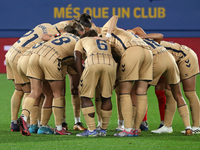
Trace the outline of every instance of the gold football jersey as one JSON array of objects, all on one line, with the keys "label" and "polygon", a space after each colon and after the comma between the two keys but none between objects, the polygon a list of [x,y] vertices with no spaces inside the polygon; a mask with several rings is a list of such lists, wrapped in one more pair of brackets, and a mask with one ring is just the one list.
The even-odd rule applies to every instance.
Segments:
[{"label": "gold football jersey", "polygon": [[79,51],[84,55],[82,56],[86,55],[85,63],[85,67],[87,67],[91,65],[98,64],[105,64],[113,66],[115,65],[115,63],[111,53],[111,48],[107,41],[101,40],[97,40],[91,37],[84,37],[86,38],[81,39],[77,42],[75,47],[75,51]]},{"label": "gold football jersey", "polygon": [[22,55],[24,56],[31,55],[35,49],[47,41],[43,41],[41,42],[40,42],[36,44],[31,48],[25,51]]},{"label": "gold football jersey", "polygon": [[148,38],[144,39],[143,39],[145,43],[147,43],[152,49],[152,53],[154,54],[158,54],[163,52],[166,51],[165,47],[161,46],[159,43],[152,39]]},{"label": "gold football jersey", "polygon": [[62,35],[58,37],[44,43],[40,45],[39,44],[32,48],[33,50],[34,48],[33,53],[39,54],[41,56],[45,57],[51,61],[53,61],[53,62],[57,59],[61,60],[63,64],[66,64],[67,66],[68,61],[74,60],[74,48],[76,43],[79,39],[79,37],[74,35],[74,34],[67,33],[63,33]]},{"label": "gold football jersey", "polygon": [[165,41],[161,41],[161,42],[160,44],[165,47],[168,51],[169,52],[173,55],[176,61],[177,61],[186,56],[191,49],[188,47],[184,45],[181,45],[177,43],[169,42]]},{"label": "gold football jersey", "polygon": [[52,25],[48,23],[43,23],[38,25],[34,28],[28,32],[23,35],[18,41],[13,44],[13,45],[9,50],[6,55],[6,58],[8,58],[13,61],[17,61],[20,55],[37,43],[41,42],[43,40],[40,38],[42,34],[55,34],[59,33],[57,29]]},{"label": "gold football jersey", "polygon": [[[122,55],[122,54],[127,48],[135,46],[142,46],[142,47],[150,50],[150,46],[145,43],[138,35],[136,35],[132,32],[126,31],[117,27],[115,27],[115,28],[111,34],[112,36],[113,37],[109,38],[109,42],[111,45],[111,47],[115,47],[113,48],[117,51],[118,55]],[[108,22],[103,26],[102,31],[102,36],[105,36],[107,32],[109,23]]]}]

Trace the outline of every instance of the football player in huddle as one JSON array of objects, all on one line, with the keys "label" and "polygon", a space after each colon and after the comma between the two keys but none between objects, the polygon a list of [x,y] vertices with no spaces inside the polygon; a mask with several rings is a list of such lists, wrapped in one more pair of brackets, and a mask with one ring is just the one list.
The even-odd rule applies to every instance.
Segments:
[{"label": "football player in huddle", "polygon": [[[87,137],[106,136],[107,128],[110,118],[112,111],[112,106],[111,99],[112,93],[116,78],[116,69],[117,65],[111,54],[111,48],[107,41],[91,38],[98,35],[95,30],[90,30],[85,34],[81,38],[77,43],[74,51],[75,55],[76,67],[79,74],[80,80],[79,88],[80,92],[81,100],[81,109],[88,128],[89,129],[75,136],[82,137]],[[101,125],[101,129],[97,133],[95,122],[95,110],[93,102],[90,100],[94,97],[94,93],[97,86],[98,86],[102,102],[101,107],[101,118],[102,122]],[[83,71],[82,60],[84,59],[85,67]]]},{"label": "football player in huddle", "polygon": [[[124,129],[121,133],[117,133],[113,136],[118,136],[122,137],[129,136],[138,136],[138,130],[146,111],[147,107],[147,93],[148,82],[152,80],[152,72],[153,58],[151,50],[149,45],[144,42],[140,37],[130,33],[124,30],[119,28],[116,25],[118,17],[114,16],[103,26],[102,31],[103,38],[100,39],[108,40],[111,45],[114,49],[115,53],[119,55],[121,58],[119,65],[120,66],[117,74],[119,82],[119,96],[121,107],[122,114],[124,119]],[[138,103],[137,107],[132,105],[131,96],[130,94],[131,92],[133,81],[137,85],[136,88]],[[132,119],[133,109],[137,110],[134,129],[132,127]]]},{"label": "football player in huddle", "polygon": [[17,122],[18,114],[21,103],[21,101],[22,97],[26,98],[26,96],[30,93],[28,85],[24,83],[17,70],[17,66],[18,60],[22,54],[23,53],[37,43],[41,42],[42,40],[40,37],[44,34],[59,34],[59,31],[52,25],[48,23],[44,23],[38,25],[34,28],[26,33],[16,42],[15,42],[5,55],[6,59],[6,64],[7,78],[8,80],[12,80],[15,86],[15,90],[12,96],[11,101],[11,125],[10,127],[11,131],[19,131],[19,127],[17,126]]},{"label": "football player in huddle", "polygon": [[[25,79],[24,83],[21,78],[20,80],[20,76],[17,70],[17,65],[16,65],[20,56],[28,49],[38,42],[45,40],[45,36],[49,37],[50,34],[53,37],[60,36],[61,33],[64,29],[71,21],[72,20],[68,21],[62,21],[52,25],[48,23],[41,24],[36,27],[27,33],[14,44],[13,45],[6,55],[7,69],[7,75],[9,80],[13,80],[15,85],[15,90],[12,97],[11,102],[11,125],[10,127],[11,131],[19,131],[19,128],[16,123],[17,122],[16,120],[21,102],[22,97],[26,98],[26,96],[30,94],[30,81],[26,79]],[[76,110],[76,113],[74,113],[75,117],[75,122],[74,129],[82,130],[86,130],[85,129],[80,121],[80,98],[76,98],[78,97],[78,95],[74,95],[74,93],[78,93],[78,90],[74,90],[75,88],[74,83],[71,79],[71,84],[72,98],[72,102],[74,110]],[[36,112],[39,112],[38,117],[41,118],[41,113],[40,108],[41,110],[42,100],[40,103],[40,107],[38,107],[39,99],[32,110],[33,111],[35,115],[31,115],[33,120],[36,120],[37,117]],[[79,17],[78,21],[85,19],[83,14]],[[85,23],[86,27],[90,26],[91,28],[91,24],[92,23],[89,22]],[[69,74],[69,79],[73,78],[73,74]],[[67,126],[66,121],[64,121],[64,127],[65,125],[67,129]],[[79,99],[79,100],[78,104],[76,103],[77,99]],[[28,66],[24,65],[25,66],[24,70]],[[43,95],[41,99],[44,99]],[[75,84],[77,84],[76,88],[78,85],[76,82]],[[38,125],[40,124],[38,121]],[[28,55],[31,53],[27,54]],[[72,80],[75,81],[77,80]],[[65,112],[64,115],[65,117]]]},{"label": "football player in huddle", "polygon": [[[39,97],[42,92],[42,81],[47,80],[51,87],[54,96],[53,100],[53,104],[52,104],[56,127],[54,134],[66,135],[70,134],[62,125],[63,117],[64,95],[65,91],[64,90],[64,80],[62,69],[62,65],[71,65],[71,59],[73,62],[73,51],[76,41],[79,39],[77,35],[84,34],[84,29],[81,24],[74,21],[72,24],[65,27],[65,31],[69,33],[64,33],[60,36],[47,42],[37,46],[30,58],[27,72],[27,76],[30,77],[31,85],[31,92],[25,100],[24,104],[24,108],[23,108],[21,117],[18,119],[18,123],[20,126],[21,133],[24,135],[31,135],[27,127],[26,122],[35,101]],[[68,34],[72,32],[74,34]]]},{"label": "football player in huddle", "polygon": [[[167,50],[167,51],[171,53],[175,59],[180,73],[180,77],[182,84],[184,93],[189,102],[193,124],[192,126],[192,130],[193,134],[199,134],[200,130],[199,127],[200,115],[199,117],[200,112],[199,99],[196,93],[195,86],[196,88],[196,75],[199,74],[199,70],[198,59],[196,54],[193,50],[186,46],[175,43],[165,41],[161,40],[163,41],[160,41],[160,45],[164,46]],[[166,94],[167,99],[166,104],[166,106],[171,106],[166,108],[162,118],[164,118],[164,122],[163,124],[164,126],[159,129],[151,131],[154,133],[165,133],[166,131],[165,132],[166,127],[170,127],[172,124],[173,118],[176,108],[176,102],[173,97],[170,89],[169,86],[165,86],[165,82],[161,82],[158,86],[165,87],[165,93],[162,94],[163,98]],[[182,131],[183,134],[186,131]],[[164,79],[161,80],[165,80],[165,77]]]},{"label": "football player in huddle", "polygon": [[[149,85],[153,85],[155,86],[158,82],[161,76],[164,76],[171,89],[173,96],[177,103],[178,110],[181,117],[185,126],[185,135],[191,135],[193,134],[191,128],[189,116],[189,111],[186,103],[184,99],[183,98],[180,87],[180,77],[178,67],[174,58],[166,49],[166,48],[162,46],[153,39],[156,39],[160,37],[159,35],[157,38],[157,34],[146,34],[142,28],[138,27],[133,29],[130,31],[135,33],[139,35],[146,43],[152,47],[153,57],[153,81],[149,82]],[[167,131],[172,132],[172,127],[169,126],[166,130]],[[133,105],[137,103],[137,99],[133,99]],[[132,94],[135,93],[133,89]],[[166,106],[169,107],[171,106]]]}]

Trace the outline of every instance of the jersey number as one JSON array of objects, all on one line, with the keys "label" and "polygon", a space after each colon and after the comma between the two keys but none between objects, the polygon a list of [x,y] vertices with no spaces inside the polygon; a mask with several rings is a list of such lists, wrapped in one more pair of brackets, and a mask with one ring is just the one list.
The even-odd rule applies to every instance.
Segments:
[{"label": "jersey number", "polygon": [[[24,47],[31,42],[40,37],[36,34],[33,34],[33,36],[23,44],[20,46]],[[22,36],[23,37],[21,38],[26,37],[30,35],[34,32],[33,28],[32,30]],[[21,42],[20,39],[16,42],[20,43]]]},{"label": "jersey number", "polygon": [[64,43],[68,43],[72,40],[70,38],[66,37],[61,37],[61,38],[53,40],[52,43],[56,45],[62,45]]},{"label": "jersey number", "polygon": [[107,42],[102,40],[96,40],[97,45],[98,49],[103,50],[108,50]]},{"label": "jersey number", "polygon": [[43,42],[40,42],[36,44],[31,48],[33,49],[38,48],[40,46],[44,43],[45,43],[45,41],[41,41]]}]

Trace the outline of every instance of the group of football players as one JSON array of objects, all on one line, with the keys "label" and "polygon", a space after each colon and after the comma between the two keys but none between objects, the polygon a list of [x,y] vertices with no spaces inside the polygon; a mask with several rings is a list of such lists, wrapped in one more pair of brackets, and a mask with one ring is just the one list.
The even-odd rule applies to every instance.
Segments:
[{"label": "group of football players", "polygon": [[[146,34],[142,28],[137,27],[127,31],[117,27],[118,16],[111,17],[103,27],[96,27],[91,18],[88,14],[84,13],[78,18],[68,21],[63,21],[53,25],[46,23],[40,24],[22,36],[9,50],[6,55],[7,80],[12,80],[15,86],[15,90],[11,99],[11,131],[19,131],[24,135],[30,136],[31,133],[44,134],[70,135],[66,121],[65,98],[65,92],[67,89],[65,83],[65,78],[68,74],[70,82],[71,98],[73,108],[75,121],[74,130],[79,130],[85,132],[75,135],[79,137],[89,137],[106,136],[108,126],[112,111],[112,105],[111,98],[113,90],[115,90],[118,109],[118,126],[115,130],[122,131],[113,135],[121,137],[131,137],[140,135],[142,130],[148,130],[147,117],[146,118],[148,102],[147,91],[151,85],[155,86],[155,92],[158,99],[161,119],[161,123],[158,129],[151,132],[156,133],[173,133],[172,125],[173,117],[177,106],[180,115],[185,126],[184,135],[200,134],[199,121],[200,123],[200,108],[199,99],[195,90],[196,80],[196,76],[199,72],[198,58],[194,51],[186,46],[171,42],[163,41],[163,35],[158,33]],[[182,95],[180,86],[181,81],[185,95],[189,101],[193,124],[191,127],[188,107]],[[53,111],[55,122],[55,129],[53,129],[47,124]],[[91,99],[94,97],[94,92],[98,121],[98,125],[95,124],[95,108]],[[80,118],[81,110],[88,128],[83,127]],[[22,112],[20,118],[18,115],[22,97]]]}]

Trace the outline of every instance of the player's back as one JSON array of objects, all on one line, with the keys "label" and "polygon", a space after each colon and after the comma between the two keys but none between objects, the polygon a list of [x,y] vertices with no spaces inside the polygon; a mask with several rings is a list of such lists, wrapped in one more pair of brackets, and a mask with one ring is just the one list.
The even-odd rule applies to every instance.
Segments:
[{"label": "player's back", "polygon": [[166,51],[165,47],[161,46],[159,43],[152,39],[148,38],[144,39],[143,39],[145,43],[149,45],[151,47],[153,55],[154,54],[158,54],[163,52]]},{"label": "player's back", "polygon": [[91,37],[86,37],[80,40],[82,44],[84,49],[85,49],[87,57],[93,54],[98,53],[111,54],[111,50],[110,46],[106,41],[102,40],[95,39]]},{"label": "player's back", "polygon": [[91,37],[86,37],[77,42],[76,49],[76,50],[78,49],[84,51],[85,54],[87,58],[86,57],[85,63],[85,67],[95,64],[101,64],[114,65],[114,60],[111,53],[111,48],[108,42],[103,40],[95,39]]},{"label": "player's back", "polygon": [[7,53],[6,56],[6,58],[8,58],[12,60],[17,62],[17,61],[19,57],[18,55],[20,55],[25,52],[25,51],[29,49],[37,43],[41,42],[42,40],[41,35],[44,34],[54,34],[58,33],[57,29],[50,24],[48,23],[43,23],[38,25],[34,28],[23,35],[18,41],[14,43]]},{"label": "player's back", "polygon": [[39,37],[43,34],[53,34],[58,33],[57,29],[52,25],[48,23],[43,23],[38,25],[34,28],[28,32],[23,35],[15,44],[15,46],[17,46],[24,47],[28,49],[30,48],[37,43],[41,42],[43,40]]},{"label": "player's back", "polygon": [[66,59],[74,56],[74,48],[76,43],[79,39],[79,37],[69,33],[63,33],[61,36],[51,40],[41,45],[41,48],[39,45],[35,51],[33,52],[39,54],[41,56],[48,58],[50,60],[54,61],[56,59],[64,60]]},{"label": "player's back", "polygon": [[32,55],[30,54],[34,53],[35,50],[47,41],[42,41],[36,44],[32,47],[24,52],[22,55],[23,56]]},{"label": "player's back", "polygon": [[184,57],[188,54],[191,49],[188,47],[184,45],[181,45],[177,43],[169,42],[165,41],[161,41],[161,42],[160,44],[165,47],[168,51],[169,52],[173,55],[176,61],[177,61]]}]

